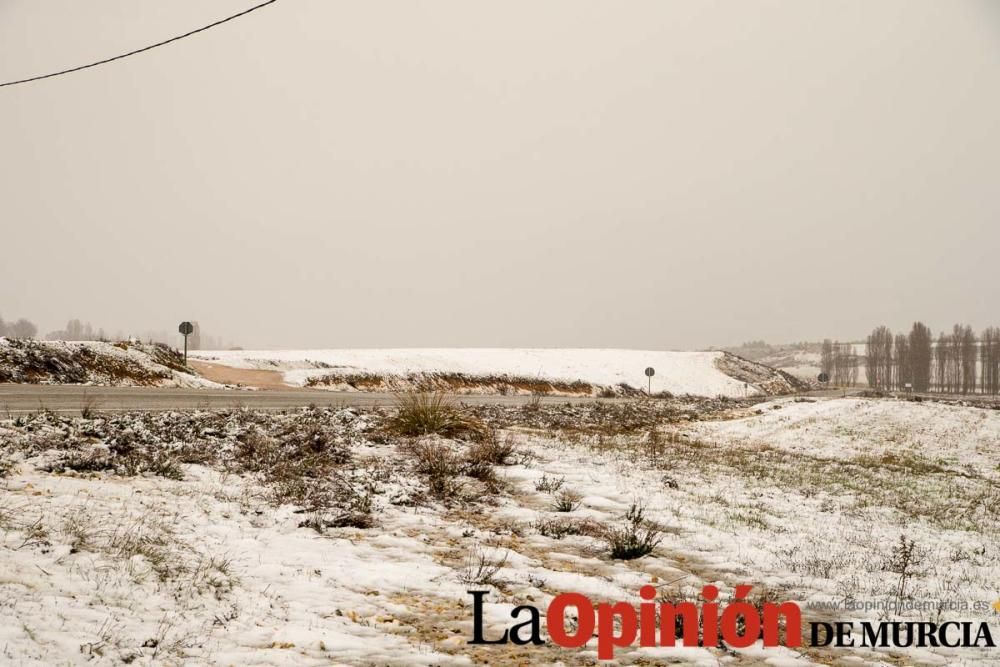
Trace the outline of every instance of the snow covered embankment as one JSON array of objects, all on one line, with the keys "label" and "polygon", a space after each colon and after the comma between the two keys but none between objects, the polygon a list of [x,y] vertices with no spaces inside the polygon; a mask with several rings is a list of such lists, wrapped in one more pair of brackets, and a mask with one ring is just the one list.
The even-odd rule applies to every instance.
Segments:
[{"label": "snow covered embankment", "polygon": [[181,356],[168,347],[160,344],[110,343],[95,341],[68,342],[62,341],[43,341],[0,338],[0,383],[47,384],[86,384],[112,386],[157,386],[222,388],[219,384],[200,378],[184,367]]},{"label": "snow covered embankment", "polygon": [[648,384],[644,371],[648,366],[655,369],[650,388],[656,394],[736,397],[788,393],[800,388],[793,378],[765,366],[733,357],[721,352],[690,352],[594,349],[389,349],[381,350],[341,350],[199,351],[193,357],[238,368],[282,371],[287,384],[345,391],[382,391],[437,390],[457,393],[581,395],[628,395],[646,392]]}]

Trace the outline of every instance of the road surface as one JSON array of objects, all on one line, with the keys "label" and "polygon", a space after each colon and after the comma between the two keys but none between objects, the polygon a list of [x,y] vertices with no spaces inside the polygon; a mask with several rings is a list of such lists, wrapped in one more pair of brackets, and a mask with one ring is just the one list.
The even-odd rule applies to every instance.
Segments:
[{"label": "road surface", "polygon": [[[151,387],[120,387],[65,385],[0,384],[0,417],[35,412],[44,409],[55,412],[77,414],[85,407],[98,411],[157,411],[236,408],[241,407],[271,410],[291,409],[313,405],[324,407],[395,405],[396,394],[380,392],[341,392],[307,389],[245,390],[234,389],[224,390]],[[447,396],[456,402],[472,405],[513,405],[524,404],[537,399],[524,395],[481,395],[453,394]],[[621,400],[590,397],[544,396],[540,400],[545,403],[583,403]],[[819,398],[832,398],[859,393],[859,389],[849,390],[821,390],[800,394]]]},{"label": "road surface", "polygon": [[[390,393],[360,392],[337,392],[303,389],[271,390],[222,390],[145,387],[115,387],[64,385],[28,385],[0,384],[0,415],[29,413],[45,409],[56,412],[79,413],[86,405],[97,411],[128,411],[132,410],[157,411],[246,407],[275,410],[303,407],[311,405],[331,407],[389,405],[395,404],[395,395]],[[523,404],[533,400],[531,396],[473,395],[452,395],[455,401],[470,404],[493,404],[510,405]],[[602,400],[593,398],[542,397],[542,402],[561,403],[570,402],[581,403]]]}]

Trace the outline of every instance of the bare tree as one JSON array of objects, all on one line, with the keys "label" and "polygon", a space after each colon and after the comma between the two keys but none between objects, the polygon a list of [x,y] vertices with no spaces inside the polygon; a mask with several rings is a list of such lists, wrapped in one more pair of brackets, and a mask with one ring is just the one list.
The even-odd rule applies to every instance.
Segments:
[{"label": "bare tree", "polygon": [[965,394],[976,391],[976,362],[978,353],[977,346],[977,340],[971,326],[956,324],[953,329],[953,352],[955,359],[955,390]]},{"label": "bare tree", "polygon": [[939,334],[936,344],[934,347],[934,382],[938,391],[947,393],[950,389],[951,371],[951,337],[943,332]]},{"label": "bare tree", "polygon": [[854,350],[853,345],[847,344],[849,349],[847,354],[848,378],[848,385],[852,387],[857,385],[858,381],[859,367],[859,356]]},{"label": "bare tree", "polygon": [[892,385],[898,389],[905,389],[907,384],[912,384],[912,370],[908,336],[905,334],[899,334],[895,336],[893,363],[893,380]]},{"label": "bare tree", "polygon": [[829,339],[825,339],[822,344],[820,359],[820,371],[831,378],[833,374],[834,358],[834,347],[832,341]]},{"label": "bare tree", "polygon": [[858,356],[853,350],[853,345],[850,343],[840,343],[839,341],[832,344],[832,377],[833,383],[839,386],[852,386],[857,385],[859,360]]},{"label": "bare tree", "polygon": [[981,385],[983,393],[995,395],[1000,392],[1000,327],[989,327],[983,333],[980,341],[981,377]]},{"label": "bare tree", "polygon": [[930,389],[931,375],[933,337],[930,329],[921,322],[915,322],[910,332],[908,342],[911,370],[910,374],[914,390],[920,392],[926,392]]},{"label": "bare tree", "polygon": [[842,346],[840,341],[831,343],[830,360],[830,370],[829,372],[832,384],[838,386],[846,385],[846,380],[844,372],[844,361],[842,357]]},{"label": "bare tree", "polygon": [[890,388],[892,373],[892,359],[893,339],[891,331],[886,326],[878,326],[867,339],[867,364],[866,368],[868,383],[873,389],[884,390]]}]

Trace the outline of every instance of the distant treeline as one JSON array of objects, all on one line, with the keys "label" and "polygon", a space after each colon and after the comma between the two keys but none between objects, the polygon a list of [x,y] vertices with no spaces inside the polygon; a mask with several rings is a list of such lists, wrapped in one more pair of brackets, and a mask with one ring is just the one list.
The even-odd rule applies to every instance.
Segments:
[{"label": "distant treeline", "polygon": [[[78,319],[70,319],[64,328],[46,333],[43,339],[53,341],[92,341],[145,340],[174,346],[177,338],[167,331],[147,331],[140,334],[127,335],[120,330],[110,334],[102,328],[94,328],[90,322],[84,322]],[[29,338],[38,339],[38,327],[32,322],[23,318],[13,322],[6,322],[0,316],[0,337],[25,339]],[[209,336],[199,331],[196,344],[190,349],[232,349],[232,344],[218,337]]]},{"label": "distant treeline", "polygon": [[[988,327],[977,337],[971,326],[956,324],[950,332],[941,332],[935,340],[930,328],[921,322],[915,322],[908,333],[893,334],[887,326],[876,327],[868,337],[865,356],[866,378],[870,387],[880,390],[911,390],[921,392],[934,391],[965,394],[980,392],[988,394],[1000,394],[1000,327]],[[834,384],[848,385],[856,383],[859,358],[852,345],[824,340],[821,351],[821,370],[828,375]]]},{"label": "distant treeline", "polygon": [[[45,335],[45,339],[50,340],[82,341],[97,340],[108,340],[103,329],[94,329],[90,323],[83,323],[77,319],[70,319],[64,329],[50,332]],[[23,339],[38,337],[38,327],[29,320],[22,318],[14,322],[6,323],[0,316],[0,336]]]},{"label": "distant treeline", "polygon": [[0,336],[12,338],[34,338],[37,334],[37,326],[29,320],[22,318],[10,323],[5,322],[0,316]]}]

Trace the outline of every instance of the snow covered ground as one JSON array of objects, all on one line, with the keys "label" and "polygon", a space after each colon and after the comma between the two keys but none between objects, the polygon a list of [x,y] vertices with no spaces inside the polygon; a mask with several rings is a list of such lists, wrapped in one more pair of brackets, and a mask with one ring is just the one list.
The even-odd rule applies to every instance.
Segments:
[{"label": "snow covered ground", "polygon": [[[415,440],[387,434],[387,412],[308,410],[282,416],[249,412],[125,415],[88,420],[44,414],[0,422],[0,541],[0,661],[7,664],[414,665],[595,664],[594,643],[575,651],[548,645],[471,647],[470,588],[486,589],[489,633],[499,632],[514,605],[530,603],[542,608],[560,591],[578,591],[597,599],[637,601],[638,586],[653,582],[666,600],[694,599],[704,582],[716,583],[726,596],[741,582],[803,604],[807,619],[878,618],[878,612],[810,610],[809,602],[912,600],[993,601],[999,598],[1000,412],[977,408],[869,399],[785,400],[749,405],[691,401],[479,409],[469,417],[501,429],[492,441],[515,447],[491,476],[468,467],[436,488],[426,452],[448,452],[452,462],[471,460],[474,442],[431,436]],[[996,664],[996,650],[916,649],[894,655],[859,649],[642,649],[618,649],[618,664],[914,664],[957,665]],[[611,559],[600,528],[620,526],[629,506],[641,502],[665,538],[651,555],[628,561]],[[903,620],[997,620],[994,610],[903,612]],[[893,565],[900,538],[914,541],[915,564],[903,591]],[[291,471],[328,470],[334,488]],[[557,499],[568,490],[580,495],[567,512],[557,511]],[[326,504],[323,490],[344,495]]]},{"label": "snow covered ground", "polygon": [[752,386],[745,388],[744,382],[723,373],[715,364],[724,353],[598,349],[360,349],[352,350],[199,351],[192,353],[191,357],[239,368],[282,370],[288,384],[302,386],[311,378],[333,375],[367,374],[385,376],[434,373],[449,373],[480,377],[506,376],[567,382],[582,382],[601,387],[613,387],[623,383],[635,388],[647,389],[646,367],[653,367],[652,391],[707,396],[741,396],[761,393]]}]

